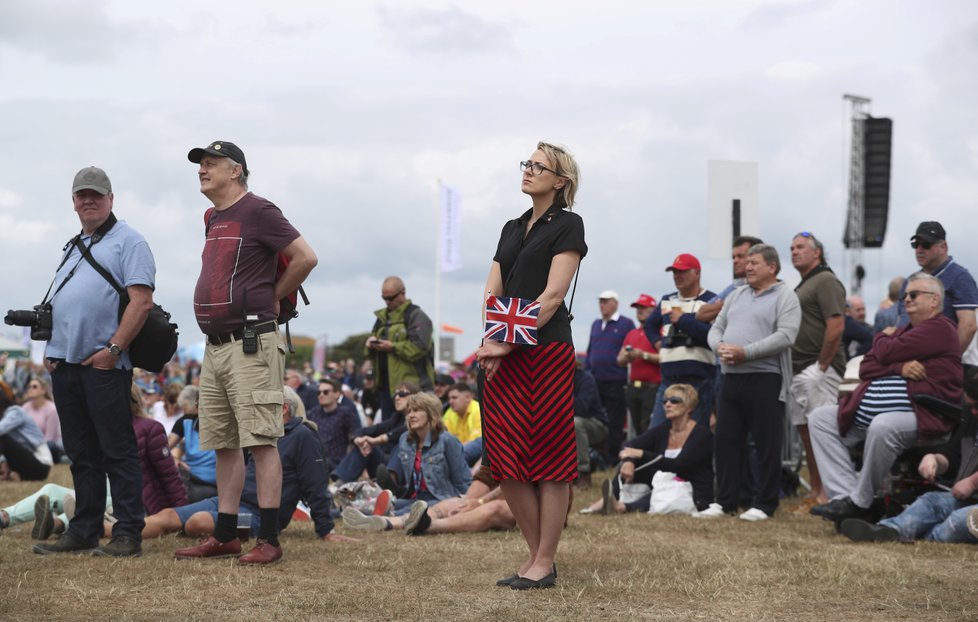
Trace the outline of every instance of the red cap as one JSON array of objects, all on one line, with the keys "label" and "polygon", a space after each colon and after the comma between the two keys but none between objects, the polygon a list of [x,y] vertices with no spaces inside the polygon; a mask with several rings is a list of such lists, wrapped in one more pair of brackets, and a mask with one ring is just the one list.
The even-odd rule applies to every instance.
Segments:
[{"label": "red cap", "polygon": [[671,266],[667,267],[665,271],[671,271],[675,270],[682,271],[692,269],[702,269],[699,260],[691,254],[684,253],[677,256],[674,260]]},{"label": "red cap", "polygon": [[652,307],[656,306],[656,301],[652,296],[645,294],[640,294],[637,300],[630,305],[632,307]]}]

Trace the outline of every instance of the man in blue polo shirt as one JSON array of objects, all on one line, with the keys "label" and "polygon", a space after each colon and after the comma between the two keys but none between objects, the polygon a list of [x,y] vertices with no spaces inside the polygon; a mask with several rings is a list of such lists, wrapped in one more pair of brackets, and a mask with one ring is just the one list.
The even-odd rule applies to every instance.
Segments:
[{"label": "man in blue polo shirt", "polygon": [[[968,270],[955,262],[948,252],[945,229],[938,221],[926,221],[919,224],[914,236],[910,239],[918,264],[924,272],[940,279],[945,289],[945,296],[943,312],[946,316],[957,324],[960,344],[962,353],[968,348],[976,332],[976,309],[978,309],[978,286]],[[910,321],[903,300],[903,294],[908,282],[905,279],[898,301],[899,326],[905,326]]]},{"label": "man in blue polo shirt", "polygon": [[619,296],[614,290],[605,290],[599,294],[599,305],[601,317],[592,324],[586,360],[585,369],[591,373],[597,382],[601,402],[609,421],[608,456],[612,464],[617,461],[623,438],[623,430],[626,414],[625,387],[627,380],[627,369],[618,366],[617,357],[626,336],[635,326],[631,319],[618,313]]}]

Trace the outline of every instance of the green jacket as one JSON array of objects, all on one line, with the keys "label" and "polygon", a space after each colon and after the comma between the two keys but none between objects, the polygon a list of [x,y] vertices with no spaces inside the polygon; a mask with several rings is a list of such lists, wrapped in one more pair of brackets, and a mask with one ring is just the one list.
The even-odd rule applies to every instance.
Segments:
[{"label": "green jacket", "polygon": [[434,351],[432,322],[422,310],[408,299],[402,305],[389,312],[386,307],[375,311],[377,318],[371,334],[377,338],[391,341],[394,348],[391,353],[366,350],[373,361],[375,373],[381,373],[381,356],[387,359],[387,386],[392,394],[400,384],[406,381],[418,383],[424,391],[433,389],[434,379],[433,355]]}]

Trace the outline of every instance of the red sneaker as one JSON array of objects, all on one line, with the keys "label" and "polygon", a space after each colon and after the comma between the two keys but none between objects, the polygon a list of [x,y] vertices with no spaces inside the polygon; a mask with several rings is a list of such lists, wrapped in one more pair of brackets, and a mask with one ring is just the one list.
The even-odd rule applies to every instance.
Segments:
[{"label": "red sneaker", "polygon": [[283,549],[279,546],[273,546],[267,541],[259,538],[256,542],[256,546],[247,553],[238,558],[239,564],[248,565],[269,565],[277,562],[283,557]]},{"label": "red sneaker", "polygon": [[196,546],[178,549],[174,553],[174,558],[180,559],[223,558],[230,557],[236,557],[241,555],[241,542],[236,538],[226,543],[218,541],[214,536],[210,536]]},{"label": "red sneaker", "polygon": [[391,505],[392,494],[391,491],[385,489],[380,492],[375,500],[374,508],[372,514],[376,516],[387,516]]}]

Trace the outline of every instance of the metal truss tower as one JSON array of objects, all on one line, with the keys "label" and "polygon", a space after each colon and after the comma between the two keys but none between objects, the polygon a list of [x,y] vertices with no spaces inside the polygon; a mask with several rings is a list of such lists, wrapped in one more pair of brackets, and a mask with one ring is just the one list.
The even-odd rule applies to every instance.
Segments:
[{"label": "metal truss tower", "polygon": [[865,215],[864,192],[865,172],[864,144],[865,121],[869,116],[871,99],[855,95],[845,94],[842,99],[850,103],[850,123],[851,127],[850,144],[849,185],[845,245],[847,249],[847,262],[851,270],[849,293],[855,295],[861,294],[861,282],[865,274],[862,262],[865,228]]}]

